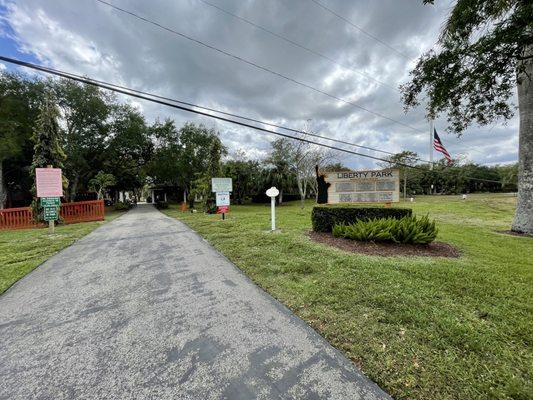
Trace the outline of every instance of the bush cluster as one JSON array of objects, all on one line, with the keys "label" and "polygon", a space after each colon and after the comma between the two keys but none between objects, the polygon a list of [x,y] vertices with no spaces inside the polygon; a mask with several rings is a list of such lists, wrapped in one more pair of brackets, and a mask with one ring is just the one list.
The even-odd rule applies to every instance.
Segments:
[{"label": "bush cluster", "polygon": [[155,203],[155,207],[158,209],[168,209],[169,205],[168,202],[164,201],[158,201]]},{"label": "bush cluster", "polygon": [[376,218],[368,220],[360,220],[354,224],[346,225],[339,224],[334,226],[332,234],[336,237],[340,237],[362,241],[389,242],[408,244],[427,244],[433,241],[436,237],[438,231],[434,221],[430,221],[427,215],[420,218],[413,216],[408,216],[400,219],[392,218]]},{"label": "bush cluster", "polygon": [[130,201],[126,201],[120,202],[121,201],[114,203],[114,210],[119,211],[125,211],[130,209],[134,206],[133,205]]},{"label": "bush cluster", "polygon": [[331,232],[334,225],[349,225],[361,220],[365,221],[377,218],[394,218],[398,219],[412,215],[412,210],[404,208],[365,207],[361,206],[357,207],[353,206],[315,206],[312,211],[311,215],[313,230],[317,232]]}]

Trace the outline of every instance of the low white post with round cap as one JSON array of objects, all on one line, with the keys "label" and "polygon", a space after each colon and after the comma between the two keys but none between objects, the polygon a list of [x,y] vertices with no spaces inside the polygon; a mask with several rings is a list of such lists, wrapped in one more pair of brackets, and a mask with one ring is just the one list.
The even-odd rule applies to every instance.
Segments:
[{"label": "low white post with round cap", "polygon": [[270,197],[271,199],[271,230],[274,232],[276,230],[275,221],[275,198],[279,195],[279,191],[276,187],[272,187],[266,191],[266,195]]}]

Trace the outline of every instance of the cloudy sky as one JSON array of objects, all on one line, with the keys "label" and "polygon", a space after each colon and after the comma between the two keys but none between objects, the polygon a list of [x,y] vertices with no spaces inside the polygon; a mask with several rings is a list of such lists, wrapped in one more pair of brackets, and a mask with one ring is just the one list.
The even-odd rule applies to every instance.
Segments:
[{"label": "cloudy sky", "polygon": [[[271,73],[134,18],[95,0],[0,0],[0,54],[142,90],[299,129],[309,126],[314,133],[389,151],[413,150],[428,159],[429,126],[424,117],[424,107],[404,113],[397,86],[407,80],[417,57],[434,46],[452,1],[439,1],[437,6],[424,6],[417,0],[383,0],[373,1],[317,0],[338,15],[332,13],[311,0],[106,0],[111,3],[188,36],[275,72]],[[472,127],[461,139],[445,132],[446,122],[443,116],[435,123],[443,141],[453,157],[461,155],[481,164],[507,163],[517,160],[518,119],[486,127]],[[217,129],[230,151],[243,150],[251,157],[263,157],[269,149],[272,136],[139,100],[129,100],[141,109],[149,120],[174,118],[178,126],[187,121],[201,122]],[[360,157],[339,155],[339,160],[354,168],[371,167],[375,162]],[[243,18],[288,40],[284,40],[236,17]],[[0,65],[0,69],[16,69],[9,65]],[[305,50],[289,41],[311,50]],[[381,156],[365,150],[367,154]]]}]

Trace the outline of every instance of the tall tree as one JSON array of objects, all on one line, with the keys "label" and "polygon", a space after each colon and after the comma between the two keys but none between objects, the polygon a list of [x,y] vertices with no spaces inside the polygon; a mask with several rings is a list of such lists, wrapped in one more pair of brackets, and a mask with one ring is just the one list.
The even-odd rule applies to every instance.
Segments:
[{"label": "tall tree", "polygon": [[116,184],[115,177],[111,174],[104,173],[103,171],[99,171],[94,178],[89,181],[89,189],[96,191],[97,195],[97,199],[102,199],[105,193],[106,189]]},{"label": "tall tree", "polygon": [[[519,173],[518,204],[512,229],[519,232],[533,233],[533,4],[530,0],[457,0],[439,39],[440,48],[438,52],[432,50],[422,56],[411,73],[412,81],[402,87],[404,101],[408,109],[419,103],[418,98],[425,91],[428,97],[427,114],[430,119],[443,112],[447,113],[451,131],[460,134],[473,123],[484,125],[501,118],[508,119],[513,116],[513,107],[509,102],[517,86],[520,125],[519,132]],[[424,4],[433,4],[435,0],[424,0]]]},{"label": "tall tree", "polygon": [[[206,166],[205,170],[196,174],[196,178],[192,186],[194,190],[194,195],[198,194],[202,196],[203,199],[204,209],[207,213],[216,213],[216,202],[215,195],[211,190],[211,179],[215,177],[220,177],[221,173],[221,159],[227,152],[217,134],[213,131],[209,133],[210,138],[210,142],[208,146],[208,157],[206,161]],[[189,197],[189,204],[192,209],[194,206],[194,196]]]},{"label": "tall tree", "polygon": [[266,161],[273,166],[268,170],[267,177],[269,183],[277,187],[280,193],[278,197],[279,204],[283,204],[283,195],[289,188],[293,187],[296,179],[296,174],[294,168],[293,169],[294,161],[293,146],[289,139],[280,138],[271,143],[272,151]]},{"label": "tall tree", "polygon": [[115,104],[115,98],[92,85],[83,84],[65,79],[52,83],[61,109],[65,128],[65,151],[67,155],[66,170],[69,181],[68,196],[70,201],[74,201],[80,186],[87,186],[89,180],[99,169],[103,168],[103,158],[105,146],[110,133],[111,124],[109,120]]},{"label": "tall tree", "polygon": [[180,166],[180,150],[179,131],[172,120],[167,119],[163,123],[156,121],[150,128],[151,137],[154,144],[154,153],[148,169],[148,174],[154,184],[158,184],[175,187],[180,185],[180,177],[181,173]]},{"label": "tall tree", "polygon": [[153,144],[150,138],[150,131],[142,114],[132,107],[128,105],[117,106],[113,114],[113,119],[111,129],[111,133],[112,137],[109,142],[106,152],[106,172],[113,174],[116,180],[115,187],[117,191],[130,191],[139,192],[145,183],[146,174],[146,170],[153,153]]},{"label": "tall tree", "polygon": [[412,151],[407,150],[387,157],[388,163],[380,163],[384,168],[388,168],[399,169],[401,177],[403,181],[403,187],[402,191],[404,199],[406,198],[407,194],[407,182],[410,168],[407,166],[414,166],[418,158],[418,154]]},{"label": "tall tree", "polygon": [[[180,172],[180,184],[184,189],[184,201],[186,202],[191,189],[191,185],[194,180],[198,179],[199,175],[212,168],[215,168],[210,159],[212,152],[218,150],[212,146],[214,142],[220,142],[218,135],[214,129],[209,129],[202,125],[196,125],[193,123],[187,123],[179,130],[180,152],[179,162]],[[217,160],[213,162],[220,162],[220,158]],[[225,151],[222,146],[223,152]]]},{"label": "tall tree", "polygon": [[56,168],[64,168],[64,163],[66,159],[66,155],[63,148],[64,137],[58,122],[60,114],[59,109],[49,94],[47,94],[37,119],[33,137],[34,147],[34,153],[32,165],[33,172],[37,168],[43,168],[50,165]]},{"label": "tall tree", "polygon": [[232,195],[233,201],[237,204],[244,204],[246,196],[250,196],[256,194],[256,190],[261,176],[258,162],[254,160],[248,160],[244,152],[238,151],[232,158],[224,163],[222,169],[222,175],[226,177],[232,177],[233,189]]},{"label": "tall tree", "polygon": [[16,189],[21,192],[29,192],[31,188],[30,166],[33,154],[33,143],[31,139],[35,122],[37,118],[42,100],[43,82],[36,80],[30,80],[21,75],[3,72],[0,76],[0,209],[5,206],[9,189]]},{"label": "tall tree", "polygon": [[[32,174],[35,183],[35,169],[51,166],[58,168],[64,169],[64,164],[66,157],[63,147],[64,140],[62,131],[59,125],[58,120],[60,115],[58,107],[52,99],[51,94],[46,94],[44,101],[37,119],[33,137],[34,147],[34,153],[31,168]],[[36,197],[36,184],[34,183],[32,190],[34,196],[34,200],[32,204],[34,218],[37,220],[41,219],[40,207]],[[64,186],[69,184],[64,175]]]}]

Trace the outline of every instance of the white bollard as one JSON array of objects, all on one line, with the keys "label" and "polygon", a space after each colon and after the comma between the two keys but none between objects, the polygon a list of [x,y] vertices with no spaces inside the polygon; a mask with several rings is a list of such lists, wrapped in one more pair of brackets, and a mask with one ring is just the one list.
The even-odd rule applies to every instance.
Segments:
[{"label": "white bollard", "polygon": [[274,231],[275,231],[276,227],[275,220],[275,197],[271,197],[271,230]]},{"label": "white bollard", "polygon": [[276,229],[275,218],[275,197],[279,195],[279,191],[276,187],[272,187],[266,191],[266,195],[270,197],[271,199],[271,230],[273,233]]}]

